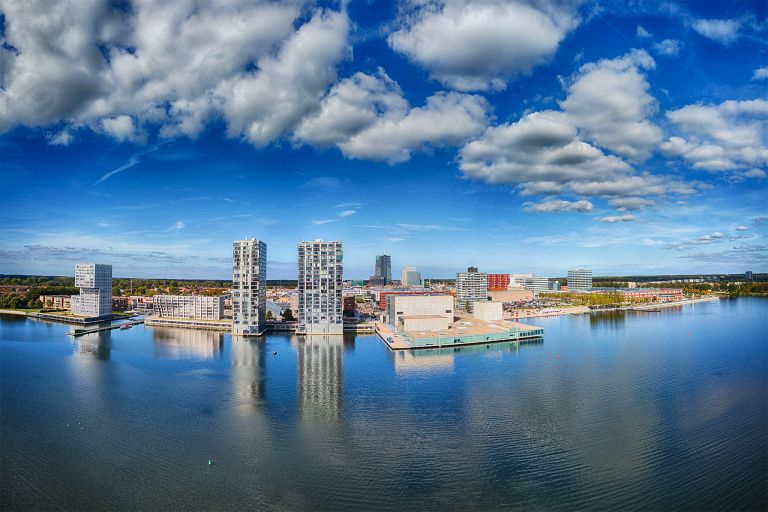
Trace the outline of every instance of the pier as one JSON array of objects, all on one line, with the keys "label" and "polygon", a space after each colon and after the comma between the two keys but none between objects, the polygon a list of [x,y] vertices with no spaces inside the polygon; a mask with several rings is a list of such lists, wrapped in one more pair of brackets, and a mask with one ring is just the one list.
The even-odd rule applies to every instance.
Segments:
[{"label": "pier", "polygon": [[69,333],[74,337],[82,336],[82,335],[95,333],[99,332],[112,330],[121,328],[126,325],[130,325],[131,327],[135,325],[143,324],[145,320],[138,320],[134,321],[126,322],[111,325],[98,327],[83,329],[76,329]]}]

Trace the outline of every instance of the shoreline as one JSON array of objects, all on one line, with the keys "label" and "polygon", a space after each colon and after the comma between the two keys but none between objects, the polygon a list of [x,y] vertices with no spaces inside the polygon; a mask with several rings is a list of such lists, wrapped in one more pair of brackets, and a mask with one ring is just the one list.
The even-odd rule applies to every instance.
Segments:
[{"label": "shoreline", "polygon": [[[589,314],[593,313],[619,311],[640,311],[640,312],[665,308],[681,306],[703,302],[707,302],[715,300],[719,300],[723,297],[716,295],[699,298],[668,302],[627,305],[615,308],[597,309],[591,309],[586,306],[568,306],[560,308],[556,311],[542,313],[537,311],[524,310],[518,315],[513,315],[506,319],[538,318],[571,315]],[[548,310],[554,308],[544,308]]]}]

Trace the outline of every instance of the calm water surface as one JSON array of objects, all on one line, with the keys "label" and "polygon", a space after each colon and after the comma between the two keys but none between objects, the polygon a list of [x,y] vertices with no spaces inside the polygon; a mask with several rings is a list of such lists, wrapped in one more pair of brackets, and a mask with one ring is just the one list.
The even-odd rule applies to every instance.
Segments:
[{"label": "calm water surface", "polygon": [[0,321],[0,510],[157,510],[180,509],[231,510],[536,510],[547,509],[764,510],[768,508],[768,299],[746,298],[698,304],[656,313],[634,313],[536,319],[546,329],[543,342],[519,346],[503,344],[454,350],[391,354],[374,335],[308,341],[276,334],[261,342],[233,340],[227,335],[180,329],[142,327],[71,339],[68,326],[5,316]]}]

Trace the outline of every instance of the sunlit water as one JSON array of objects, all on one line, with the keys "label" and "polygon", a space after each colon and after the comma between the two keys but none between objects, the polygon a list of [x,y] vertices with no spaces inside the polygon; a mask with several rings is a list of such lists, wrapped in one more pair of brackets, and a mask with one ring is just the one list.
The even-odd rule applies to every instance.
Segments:
[{"label": "sunlit water", "polygon": [[66,335],[70,326],[3,316],[0,325],[0,509],[205,510],[535,510],[545,509],[764,510],[768,507],[768,299],[749,298],[697,304],[656,313],[634,313],[536,319],[546,329],[543,342],[521,345],[501,344],[452,350],[392,354],[374,335],[305,341],[275,334],[261,342],[232,340],[229,335],[179,329],[140,327],[74,339]]}]

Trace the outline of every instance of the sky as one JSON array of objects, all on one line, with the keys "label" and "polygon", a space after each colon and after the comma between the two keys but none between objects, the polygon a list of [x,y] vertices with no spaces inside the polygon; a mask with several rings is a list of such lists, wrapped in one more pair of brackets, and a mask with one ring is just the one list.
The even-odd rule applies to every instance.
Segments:
[{"label": "sky", "polygon": [[254,237],[268,244],[268,279],[291,279],[296,277],[297,240],[343,240],[345,278],[362,279],[372,274],[376,254],[391,254],[394,278],[404,265],[416,266],[425,278],[449,277],[471,265],[487,272],[527,272],[562,277],[572,267],[592,268],[595,275],[623,275],[767,272],[768,260],[768,2],[504,1],[483,0],[332,2],[217,0],[63,1],[2,0],[0,14],[0,274],[72,275],[77,262],[110,263],[115,277],[230,278],[231,242]]}]

